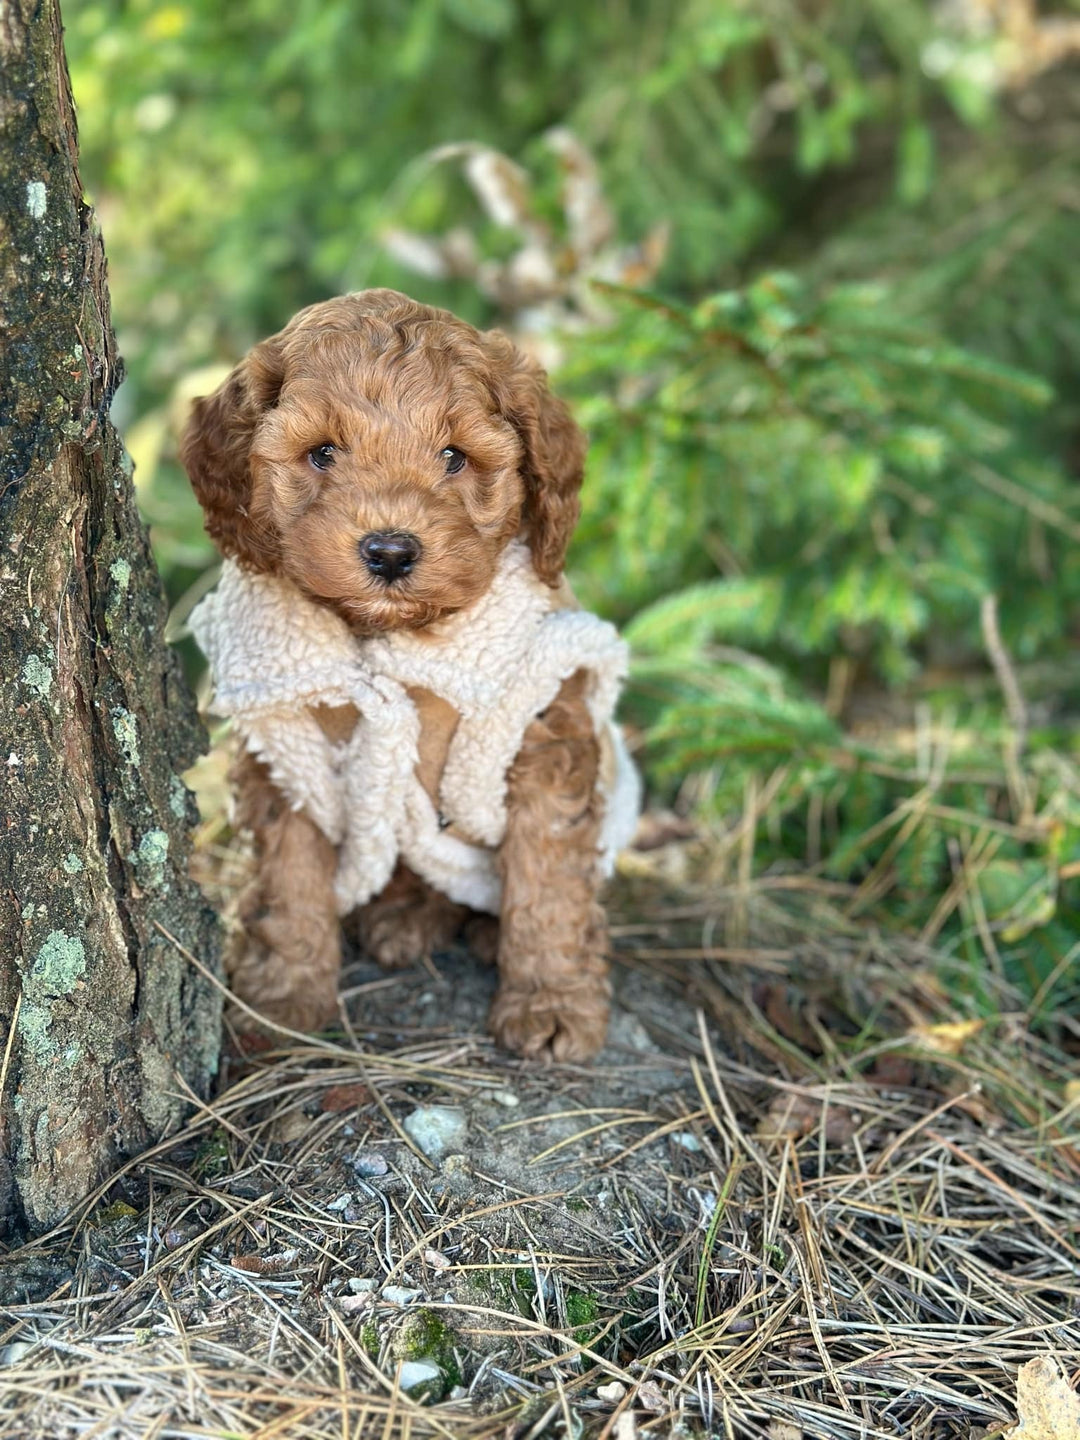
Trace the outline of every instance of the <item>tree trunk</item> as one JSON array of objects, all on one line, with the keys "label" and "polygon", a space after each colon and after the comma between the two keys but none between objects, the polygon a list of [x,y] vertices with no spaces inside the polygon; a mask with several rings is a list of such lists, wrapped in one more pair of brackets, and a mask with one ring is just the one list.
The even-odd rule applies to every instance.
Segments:
[{"label": "tree trunk", "polygon": [[163,642],[164,596],[135,507],[130,471],[107,409],[122,374],[111,331],[102,241],[91,211],[82,201],[75,126],[57,0],[5,0],[0,7],[0,632],[0,1231],[40,1230],[58,1220],[117,1164],[176,1126],[185,1108],[184,1087],[204,1095],[217,1066],[220,1016],[217,993],[163,934],[165,930],[214,969],[218,950],[217,922],[187,874],[188,834],[195,808],[179,774],[200,749],[201,731],[177,663]]}]

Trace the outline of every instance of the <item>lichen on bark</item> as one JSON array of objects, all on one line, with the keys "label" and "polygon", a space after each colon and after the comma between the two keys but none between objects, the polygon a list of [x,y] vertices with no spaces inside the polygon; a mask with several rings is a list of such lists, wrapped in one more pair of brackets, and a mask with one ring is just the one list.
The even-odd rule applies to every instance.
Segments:
[{"label": "lichen on bark", "polygon": [[193,802],[176,777],[201,749],[202,734],[177,664],[163,642],[164,597],[135,506],[129,468],[107,414],[121,371],[111,330],[102,241],[78,179],[76,134],[56,0],[8,0],[0,12],[0,608],[0,733],[4,737],[0,818],[0,1056],[9,1051],[0,1109],[0,1231],[53,1224],[117,1164],[179,1123],[184,1088],[205,1095],[216,1067],[220,1024],[217,991],[181,954],[181,945],[214,970],[219,949],[217,921],[186,873]]}]

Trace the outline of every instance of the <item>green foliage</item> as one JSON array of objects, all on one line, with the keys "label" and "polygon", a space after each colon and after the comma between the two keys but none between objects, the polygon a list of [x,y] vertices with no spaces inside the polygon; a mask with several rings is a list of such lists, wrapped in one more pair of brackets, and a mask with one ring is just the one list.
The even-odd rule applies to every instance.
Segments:
[{"label": "green foliage", "polygon": [[[706,284],[789,225],[818,175],[858,160],[879,126],[893,127],[903,139],[886,163],[904,194],[919,195],[931,181],[933,142],[925,111],[937,95],[967,109],[986,108],[992,80],[971,67],[986,41],[951,33],[949,59],[930,80],[919,62],[942,25],[924,0],[891,6],[830,3],[809,16],[794,2],[632,0],[620,10],[559,0],[277,0],[67,0],[65,13],[86,180],[102,207],[135,413],[163,395],[178,371],[220,356],[230,358],[301,305],[328,293],[372,283],[416,281],[383,259],[378,234],[387,221],[405,219],[423,228],[472,213],[465,187],[452,173],[411,168],[409,162],[447,141],[482,141],[527,159],[548,126],[568,123],[600,156],[609,193],[628,234],[642,215],[672,219],[670,275]],[[475,295],[459,289],[441,297],[482,319]]]},{"label": "green foliage", "polygon": [[[1008,638],[1027,654],[1058,640],[1077,590],[1066,573],[1052,596],[1046,593],[1045,574],[1017,550],[1018,506],[1000,493],[1024,457],[1008,418],[1019,406],[1045,406],[1051,394],[1045,381],[966,351],[902,321],[893,296],[881,286],[849,285],[816,296],[791,274],[773,273],[690,306],[630,295],[620,324],[576,353],[563,377],[582,397],[579,412],[593,436],[591,483],[577,552],[588,599],[633,620],[628,632],[640,650],[681,664],[713,639],[762,647],[800,667],[845,651],[889,681],[909,678],[925,656],[929,635],[947,615],[951,642],[978,653],[980,597],[1008,590]],[[1030,502],[1040,514],[1066,517],[1075,500],[1063,469],[1044,463],[1030,479]],[[1047,562],[1056,566],[1061,546],[1051,533]]]},{"label": "green foliage", "polygon": [[[966,700],[963,679],[985,660],[982,600],[1000,595],[1003,639],[1013,657],[1067,660],[1079,592],[1069,550],[1080,535],[1077,495],[1064,466],[1029,449],[1052,393],[1044,379],[965,349],[904,317],[907,300],[882,286],[856,283],[815,291],[789,273],[766,273],[746,287],[687,304],[627,293],[612,329],[575,351],[563,374],[592,433],[591,482],[573,559],[583,600],[621,618],[636,655],[626,709],[643,733],[643,758],[660,793],[691,795],[720,817],[740,810],[750,783],[769,785],[769,804],[754,860],[760,866],[821,857],[825,874],[859,884],[906,926],[951,935],[971,955],[973,1000],[986,954],[1045,1003],[1067,994],[1073,903],[1059,871],[1080,859],[1080,795],[1072,772],[1036,746],[1020,797],[1007,772],[1009,729],[991,707]],[[937,773],[915,764],[892,732],[869,743],[841,730],[820,699],[838,662],[865,688],[908,684],[945,661],[956,693],[939,689],[935,709],[966,712],[945,740]],[[830,833],[810,835],[827,809]]]}]

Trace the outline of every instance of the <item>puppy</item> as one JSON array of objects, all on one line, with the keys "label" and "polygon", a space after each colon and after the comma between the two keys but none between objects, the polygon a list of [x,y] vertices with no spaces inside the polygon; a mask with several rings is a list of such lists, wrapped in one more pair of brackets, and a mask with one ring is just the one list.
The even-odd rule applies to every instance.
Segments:
[{"label": "puppy", "polygon": [[537,367],[498,332],[481,333],[453,316],[388,290],[371,290],[313,305],[251,351],[214,394],[196,402],[182,442],[182,459],[225,562],[220,586],[196,609],[191,624],[214,672],[215,711],[232,716],[245,746],[232,774],[238,822],[255,836],[257,875],[240,902],[242,934],[230,971],[234,991],[259,1012],[294,1029],[315,1030],[336,1014],[342,919],[353,915],[362,945],[377,962],[394,968],[429,955],[469,926],[470,944],[494,949],[499,983],[488,1023],[498,1042],[521,1055],[583,1061],[603,1045],[609,1006],[605,923],[597,892],[638,818],[639,784],[612,716],[626,664],[626,649],[610,625],[577,609],[561,572],[579,509],[585,440]]}]

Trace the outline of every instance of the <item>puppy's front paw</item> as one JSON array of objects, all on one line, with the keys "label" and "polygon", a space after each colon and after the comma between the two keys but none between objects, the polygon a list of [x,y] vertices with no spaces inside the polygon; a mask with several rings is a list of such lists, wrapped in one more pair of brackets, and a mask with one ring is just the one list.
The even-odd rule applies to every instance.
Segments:
[{"label": "puppy's front paw", "polygon": [[[305,1034],[317,1034],[338,1016],[336,997],[301,995],[287,995],[270,1000],[263,996],[242,997],[251,1010],[232,1005],[226,1007],[226,1019],[238,1034],[259,1033],[258,1019],[271,1022],[267,1029],[272,1038],[274,1025]],[[259,1019],[254,1018],[250,1011],[255,1011]]]},{"label": "puppy's front paw", "polygon": [[538,1058],[571,1063],[589,1060],[601,1049],[605,1040],[609,1008],[607,986],[603,984],[595,987],[581,987],[558,990],[542,987],[529,989],[505,986],[496,995],[489,1017],[489,1029],[501,1046],[527,1058]]},{"label": "puppy's front paw", "polygon": [[[314,1034],[338,1015],[337,997],[340,948],[336,927],[322,930],[312,925],[313,936],[302,945],[295,942],[295,937],[285,933],[276,938],[294,941],[290,944],[270,944],[268,934],[241,933],[226,964],[230,986],[237,998],[267,1020],[296,1031]],[[238,1007],[229,1007],[228,1018],[239,1031],[252,1028],[252,1015]],[[266,933],[273,928],[271,916],[261,921],[259,928]]]}]

